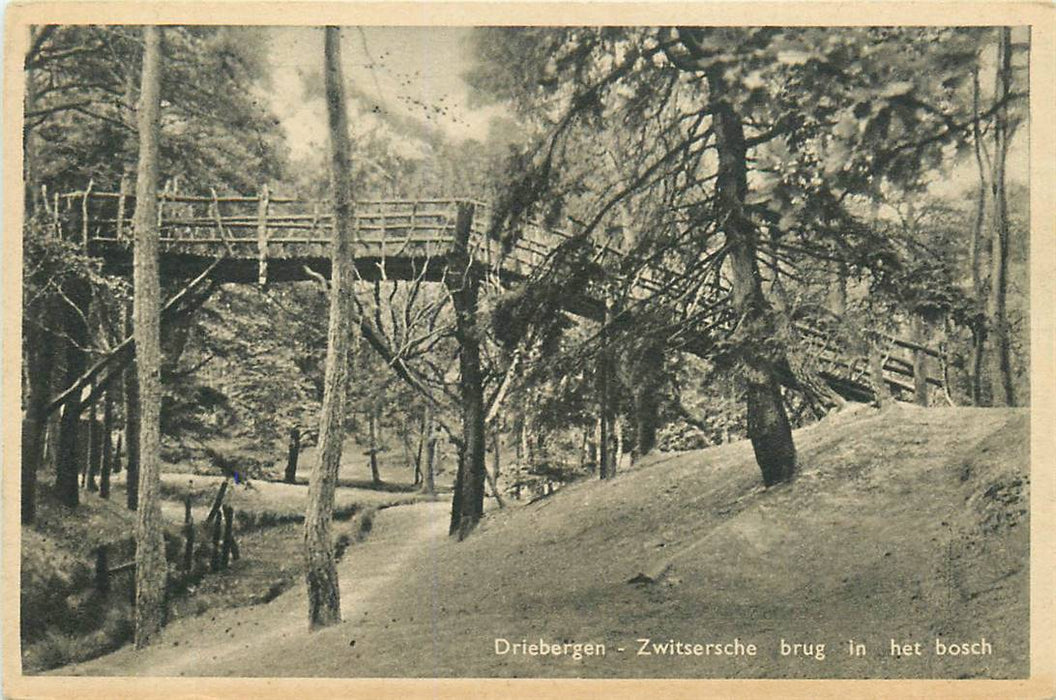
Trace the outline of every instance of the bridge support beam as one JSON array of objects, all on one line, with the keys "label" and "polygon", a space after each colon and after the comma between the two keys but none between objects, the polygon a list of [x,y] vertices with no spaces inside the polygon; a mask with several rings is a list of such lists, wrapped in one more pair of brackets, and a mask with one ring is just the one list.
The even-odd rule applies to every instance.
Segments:
[{"label": "bridge support beam", "polygon": [[456,317],[455,337],[459,345],[460,371],[460,390],[463,442],[456,481],[451,523],[451,534],[457,533],[460,540],[469,534],[483,515],[485,472],[485,412],[480,355],[480,334],[476,321],[480,280],[472,265],[469,243],[474,207],[470,204],[459,204],[455,235],[451,250],[445,283],[451,295]]}]

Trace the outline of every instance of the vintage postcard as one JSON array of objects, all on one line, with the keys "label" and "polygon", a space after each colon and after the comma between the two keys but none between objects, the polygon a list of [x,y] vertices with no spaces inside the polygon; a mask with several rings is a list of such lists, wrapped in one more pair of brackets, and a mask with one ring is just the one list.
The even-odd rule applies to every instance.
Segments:
[{"label": "vintage postcard", "polygon": [[645,696],[698,697],[1051,697],[1056,691],[1053,600],[1054,239],[1056,14],[1040,3],[18,3],[7,6],[4,51],[4,281],[3,681],[5,697]]}]

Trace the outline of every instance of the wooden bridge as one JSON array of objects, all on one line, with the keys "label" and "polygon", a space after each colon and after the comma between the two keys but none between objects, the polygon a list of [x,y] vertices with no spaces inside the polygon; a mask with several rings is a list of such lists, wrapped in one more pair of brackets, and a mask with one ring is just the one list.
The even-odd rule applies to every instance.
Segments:
[{"label": "wooden bridge", "polygon": [[[160,262],[163,278],[192,278],[208,270],[209,278],[219,282],[270,284],[329,277],[332,216],[326,201],[272,197],[265,187],[255,196],[185,196],[167,192],[159,196]],[[506,243],[488,236],[489,209],[485,203],[463,199],[360,201],[356,206],[353,248],[357,273],[365,281],[407,279],[442,281],[447,273],[456,241],[463,240],[471,268],[503,286],[523,281],[552,263],[557,249],[577,241],[571,234],[535,224],[527,224]],[[676,271],[647,268],[626,272],[622,252],[608,246],[590,245],[590,260],[606,270],[620,270],[631,304],[652,304],[678,319],[693,318],[684,350],[707,357],[715,340],[729,332],[732,326],[726,288],[718,281],[702,300],[699,293],[690,301],[670,291],[682,275]],[[131,274],[133,197],[113,192],[87,190],[54,196],[54,225],[65,238],[79,240],[90,254],[101,257],[107,271]],[[811,353],[811,370],[847,399],[863,401],[873,398],[866,358],[850,355],[835,334],[800,322],[793,329]],[[891,337],[882,362],[886,382],[899,395],[912,394],[922,386],[944,387],[943,377],[932,369],[942,357],[935,349]],[[595,320],[605,319],[606,307],[602,290],[589,289],[561,300],[567,312]]]}]

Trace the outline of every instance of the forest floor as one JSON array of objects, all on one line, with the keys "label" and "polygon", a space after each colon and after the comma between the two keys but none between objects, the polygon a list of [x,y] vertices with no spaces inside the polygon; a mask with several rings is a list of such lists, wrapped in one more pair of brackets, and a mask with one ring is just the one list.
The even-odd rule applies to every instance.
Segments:
[{"label": "forest floor", "polygon": [[[107,545],[111,567],[134,559],[134,512],[125,509],[125,472],[112,479],[113,492],[109,501],[82,489],[80,507],[71,511],[56,503],[46,483],[38,501],[38,516],[34,525],[23,528],[22,567],[23,670],[33,674],[64,664],[91,659],[126,644],[131,637],[131,571],[117,574],[111,579],[112,593],[106,601],[99,598],[92,579],[96,547]],[[162,513],[170,545],[182,548],[185,499],[189,498],[196,527],[195,574],[174,587],[167,612],[172,620],[268,602],[303,580],[303,522],[307,498],[306,478],[315,449],[309,448],[296,485],[258,479],[236,483],[222,476],[171,471],[182,465],[168,465],[162,476]],[[335,492],[333,532],[338,555],[369,536],[376,512],[386,508],[426,499],[408,480],[414,476],[393,458],[382,462],[380,486],[371,483],[368,467],[351,441],[347,443],[340,473],[341,483]],[[203,523],[220,486],[227,479],[226,503],[234,508],[236,537],[242,556],[220,571],[209,571],[210,542]],[[438,481],[442,489],[449,476],[445,474]]]},{"label": "forest floor", "polygon": [[[309,635],[303,588],[298,586],[270,603],[177,621],[166,629],[157,646],[138,652],[127,648],[91,662],[56,670],[61,675],[332,676],[858,678],[1021,678],[1029,673],[1029,414],[1026,410],[900,407],[880,413],[860,406],[795,433],[801,470],[793,483],[764,490],[747,441],[700,451],[651,455],[610,482],[582,481],[534,503],[490,512],[473,536],[459,544],[446,537],[447,503],[431,501],[379,512],[371,538],[351,549],[340,565],[344,623]],[[603,656],[513,654],[500,642],[604,644]],[[937,644],[974,643],[979,654],[939,656]],[[711,653],[678,654],[677,642],[707,650]]]}]

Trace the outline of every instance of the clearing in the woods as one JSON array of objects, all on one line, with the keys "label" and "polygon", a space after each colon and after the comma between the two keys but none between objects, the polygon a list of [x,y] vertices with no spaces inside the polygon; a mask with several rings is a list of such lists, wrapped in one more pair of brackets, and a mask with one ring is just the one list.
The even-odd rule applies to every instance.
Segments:
[{"label": "clearing in the woods", "polygon": [[[747,441],[699,451],[651,456],[610,482],[583,481],[528,505],[492,512],[462,544],[446,537],[448,508],[442,501],[396,507],[379,512],[371,537],[348,552],[339,567],[344,623],[310,635],[305,624],[303,585],[264,605],[205,614],[171,623],[156,646],[138,652],[127,648],[92,662],[56,670],[61,675],[269,676],[656,677],[859,678],[863,677],[1010,678],[1029,674],[1029,414],[1026,410],[953,408],[923,410],[902,406],[881,413],[862,407],[836,414],[796,435],[802,473],[790,484],[764,491]],[[604,656],[514,654],[513,644],[541,642],[605,645]],[[678,654],[678,646],[720,644],[731,652],[755,644],[756,655]],[[938,656],[937,644],[963,644],[980,654]]]}]

